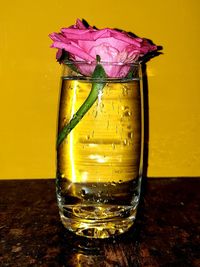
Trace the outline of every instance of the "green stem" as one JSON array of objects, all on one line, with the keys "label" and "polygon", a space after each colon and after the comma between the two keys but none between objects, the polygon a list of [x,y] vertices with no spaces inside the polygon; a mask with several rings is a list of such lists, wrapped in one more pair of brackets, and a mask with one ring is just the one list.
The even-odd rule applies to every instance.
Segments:
[{"label": "green stem", "polygon": [[[100,90],[101,92],[105,85],[105,82],[101,81],[100,82],[96,82],[92,83],[92,87],[90,92],[87,98],[78,110],[73,116],[71,120],[65,125],[64,126],[58,136],[57,141],[57,149],[63,141],[71,131],[79,122],[92,106],[94,104],[98,97]],[[106,74],[101,64],[97,64],[93,73],[92,78],[95,79],[102,79],[102,80],[106,78]]]}]

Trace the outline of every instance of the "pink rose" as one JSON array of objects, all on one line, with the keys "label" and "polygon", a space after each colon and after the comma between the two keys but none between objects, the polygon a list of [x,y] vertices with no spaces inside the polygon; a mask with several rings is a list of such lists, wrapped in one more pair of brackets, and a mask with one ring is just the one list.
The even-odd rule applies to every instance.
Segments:
[{"label": "pink rose", "polygon": [[68,28],[61,29],[61,33],[54,33],[50,34],[50,38],[54,41],[51,47],[58,48],[57,59],[59,60],[62,54],[62,49],[68,52],[72,61],[78,61],[87,62],[87,64],[79,64],[78,66],[79,70],[83,75],[90,76],[92,75],[96,62],[96,56],[99,55],[103,66],[108,77],[125,77],[130,69],[130,64],[138,61],[141,57],[150,52],[157,50],[156,46],[149,43],[149,41],[145,39],[130,36],[127,32],[123,32],[107,28],[99,30],[90,26],[86,27],[78,18],[76,24]]}]

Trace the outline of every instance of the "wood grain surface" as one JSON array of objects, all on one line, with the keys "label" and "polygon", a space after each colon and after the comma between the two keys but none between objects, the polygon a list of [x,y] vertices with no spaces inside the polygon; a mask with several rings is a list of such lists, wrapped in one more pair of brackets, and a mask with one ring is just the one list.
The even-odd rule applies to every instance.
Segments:
[{"label": "wood grain surface", "polygon": [[112,239],[100,240],[92,240],[78,237],[65,230],[60,221],[57,206],[55,192],[55,185],[53,179],[45,180],[9,180],[0,181],[0,266],[5,266],[24,267],[31,266],[54,267],[54,266],[85,267],[89,266],[96,267],[124,267],[128,266],[135,267],[145,266],[154,267],[200,267],[200,215],[199,211],[200,195],[200,178],[191,178],[165,179],[161,179],[148,179],[143,182],[143,195],[136,222],[133,228],[125,234]]}]

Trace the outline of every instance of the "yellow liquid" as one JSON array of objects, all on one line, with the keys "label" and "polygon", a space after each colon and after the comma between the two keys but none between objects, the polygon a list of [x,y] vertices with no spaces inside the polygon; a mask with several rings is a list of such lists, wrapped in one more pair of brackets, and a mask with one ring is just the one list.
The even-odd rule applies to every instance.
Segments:
[{"label": "yellow liquid", "polygon": [[[130,82],[114,83],[110,82],[106,84],[95,103],[62,143],[58,151],[58,171],[61,177],[66,178],[73,183],[126,182],[138,177],[141,166],[141,112],[140,80],[135,80]],[[59,119],[59,130],[68,122],[86,99],[91,89],[92,83],[78,80],[67,80],[63,79]]]},{"label": "yellow liquid", "polygon": [[[125,232],[130,228],[134,221],[140,194],[140,189],[142,162],[142,116],[141,107],[142,105],[139,79],[134,81],[117,83],[112,82],[108,82],[100,93],[98,99],[82,119],[75,127],[59,147],[57,153],[57,196],[61,219],[65,227],[79,235],[86,236],[92,238],[105,238]],[[88,81],[72,80],[63,79],[59,118],[59,131],[73,116],[86,99],[91,89],[92,84]]]}]

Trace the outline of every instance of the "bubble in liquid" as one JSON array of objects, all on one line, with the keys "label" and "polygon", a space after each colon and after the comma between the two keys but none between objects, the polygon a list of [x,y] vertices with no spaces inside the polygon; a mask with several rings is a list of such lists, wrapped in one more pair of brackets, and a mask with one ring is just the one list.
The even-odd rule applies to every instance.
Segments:
[{"label": "bubble in liquid", "polygon": [[133,132],[128,132],[128,138],[131,139],[133,138]]},{"label": "bubble in liquid", "polygon": [[96,118],[98,114],[98,111],[95,111],[94,117]]},{"label": "bubble in liquid", "polygon": [[113,142],[112,145],[112,149],[115,150],[116,146]]},{"label": "bubble in liquid", "polygon": [[102,191],[99,191],[97,194],[98,197],[101,197],[102,193]]},{"label": "bubble in liquid", "polygon": [[86,192],[83,188],[81,191],[81,195],[83,198],[86,194]]},{"label": "bubble in liquid", "polygon": [[124,90],[122,92],[123,96],[127,96],[128,94],[128,90],[126,86],[124,86],[122,90]]},{"label": "bubble in liquid", "polygon": [[123,141],[123,145],[126,146],[128,143],[127,139],[124,139]]},{"label": "bubble in liquid", "polygon": [[65,178],[65,174],[61,173],[60,176],[61,178]]},{"label": "bubble in liquid", "polygon": [[114,110],[115,109],[114,106],[114,102],[112,100],[112,109]]},{"label": "bubble in liquid", "polygon": [[131,112],[127,110],[127,112],[126,110],[123,114],[123,116],[128,117],[130,117],[132,113]]},{"label": "bubble in liquid", "polygon": [[100,107],[102,111],[104,107],[104,103],[101,102]]},{"label": "bubble in liquid", "polygon": [[109,126],[110,123],[108,119],[107,124],[107,128],[108,130]]},{"label": "bubble in liquid", "polygon": [[63,117],[63,122],[65,122],[67,118],[65,117]]}]

